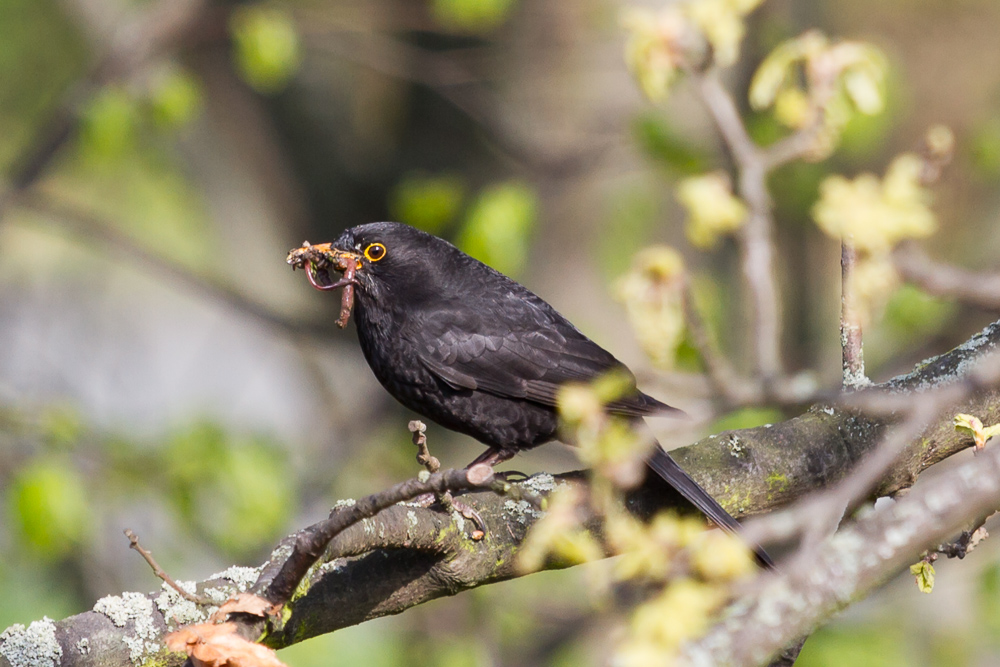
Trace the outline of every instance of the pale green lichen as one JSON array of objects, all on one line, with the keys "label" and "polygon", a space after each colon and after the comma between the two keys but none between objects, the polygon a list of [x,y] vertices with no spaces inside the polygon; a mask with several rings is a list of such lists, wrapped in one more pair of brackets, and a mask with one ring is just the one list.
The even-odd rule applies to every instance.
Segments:
[{"label": "pale green lichen", "polygon": [[39,621],[32,622],[27,628],[21,624],[15,624],[0,633],[0,655],[7,660],[11,667],[56,667],[60,664],[63,652],[55,636],[55,624],[51,619],[44,617]]},{"label": "pale green lichen", "polygon": [[125,628],[131,621],[135,634],[125,633],[121,640],[129,649],[130,660],[137,665],[143,664],[148,656],[159,651],[161,647],[157,640],[159,635],[153,615],[153,602],[144,594],[128,591],[120,596],[108,596],[97,601],[93,610],[108,617],[116,627]]},{"label": "pale green lichen", "polygon": [[729,450],[731,455],[735,458],[743,457],[744,451],[740,438],[735,434],[730,434],[728,437]]},{"label": "pale green lichen", "polygon": [[545,514],[538,510],[530,503],[524,500],[515,501],[507,499],[504,503],[503,507],[505,512],[512,518],[522,525],[527,525],[530,520],[538,520]]},{"label": "pale green lichen", "polygon": [[[209,616],[209,610],[201,608],[195,603],[182,597],[175,589],[164,582],[161,587],[161,592],[155,600],[156,607],[162,614],[166,623],[178,626],[202,622]],[[179,581],[175,583],[190,594],[197,594],[197,587],[195,582]]]},{"label": "pale green lichen", "polygon": [[261,567],[256,567],[232,566],[226,570],[212,575],[209,579],[226,579],[235,584],[239,592],[246,592],[256,583],[261,571]]}]

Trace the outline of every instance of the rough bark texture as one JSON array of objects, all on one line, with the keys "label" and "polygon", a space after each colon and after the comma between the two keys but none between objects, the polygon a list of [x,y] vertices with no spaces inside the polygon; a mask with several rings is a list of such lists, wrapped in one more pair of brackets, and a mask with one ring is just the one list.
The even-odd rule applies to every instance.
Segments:
[{"label": "rough bark texture", "polygon": [[[288,607],[283,626],[264,638],[268,645],[280,647],[372,618],[397,613],[428,600],[517,576],[514,557],[529,528],[541,515],[527,503],[479,491],[461,498],[479,512],[489,526],[485,540],[473,541],[469,521],[414,505],[399,504],[346,530],[331,542],[324,557],[308,574]],[[888,422],[817,404],[799,417],[775,425],[718,434],[674,452],[678,461],[737,517],[765,512],[843,477],[876,446]],[[170,589],[150,594],[127,593],[103,599],[91,611],[56,622],[45,619],[25,628],[15,625],[0,635],[0,667],[80,666],[181,665],[184,657],[166,653],[162,640],[166,629],[204,619],[212,609],[200,610]],[[902,395],[943,385],[961,377],[1000,342],[1000,323],[995,323],[957,349],[922,364],[914,372],[886,384]],[[922,470],[971,445],[970,440],[956,433],[949,418],[942,418],[927,430],[878,486],[879,496],[910,486]],[[297,536],[291,535],[278,545],[262,568],[232,568],[190,588],[220,603],[237,590],[261,589],[280,567]],[[858,539],[874,541],[897,533],[904,520],[944,521],[949,515],[931,512],[933,497],[917,493],[895,512],[838,534],[832,547]],[[826,613],[896,572],[900,564],[890,558],[825,596],[817,607]],[[981,392],[956,410],[976,414],[986,423],[1000,422],[1000,398],[996,391]],[[550,492],[557,484],[584,481],[581,475],[536,476],[525,482],[538,492]],[[638,494],[629,500],[630,508],[645,514],[661,502],[648,494]],[[898,545],[893,559],[909,554],[916,541]],[[825,565],[834,570],[840,562],[835,550]],[[777,605],[785,594],[777,589],[772,602]],[[988,489],[982,502],[989,506]]]}]

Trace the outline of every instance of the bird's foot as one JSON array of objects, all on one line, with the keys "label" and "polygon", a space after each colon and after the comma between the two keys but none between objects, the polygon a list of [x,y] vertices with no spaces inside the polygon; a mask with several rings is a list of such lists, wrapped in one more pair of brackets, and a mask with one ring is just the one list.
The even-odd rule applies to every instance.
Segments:
[{"label": "bird's foot", "polygon": [[507,471],[494,471],[495,477],[499,478],[506,482],[517,482],[526,480],[530,478],[530,475],[521,471],[515,470],[509,470]]}]

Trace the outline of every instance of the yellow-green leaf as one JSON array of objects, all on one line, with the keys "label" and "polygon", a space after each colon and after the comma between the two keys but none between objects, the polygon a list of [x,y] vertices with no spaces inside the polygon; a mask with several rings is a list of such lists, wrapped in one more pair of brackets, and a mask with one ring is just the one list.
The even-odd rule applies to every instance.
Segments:
[{"label": "yellow-green leaf", "polygon": [[240,72],[249,85],[260,93],[273,93],[284,87],[296,72],[302,59],[300,41],[291,17],[283,11],[273,8],[256,5],[238,7],[231,15],[230,28],[234,43],[234,56]]},{"label": "yellow-green leaf", "polygon": [[910,571],[915,577],[916,583],[920,592],[929,594],[933,591],[935,576],[935,569],[931,563],[925,561],[921,561],[910,566]]}]

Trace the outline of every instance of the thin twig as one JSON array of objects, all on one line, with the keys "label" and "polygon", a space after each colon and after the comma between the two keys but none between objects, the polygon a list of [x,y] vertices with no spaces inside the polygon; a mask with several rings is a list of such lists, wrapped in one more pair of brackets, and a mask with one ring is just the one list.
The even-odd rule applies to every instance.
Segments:
[{"label": "thin twig", "polygon": [[153,557],[151,552],[147,550],[140,545],[138,536],[130,529],[126,528],[124,532],[130,543],[130,547],[138,552],[145,560],[152,569],[154,574],[161,579],[169,586],[175,590],[181,597],[196,604],[203,606],[209,606],[214,604],[213,601],[205,597],[193,594],[185,590],[162,569]]},{"label": "thin twig", "polygon": [[421,495],[475,489],[488,489],[493,487],[494,475],[492,468],[484,463],[460,470],[451,469],[412,479],[361,499],[353,505],[336,508],[328,519],[300,532],[295,542],[292,553],[264,591],[256,590],[252,591],[274,603],[281,604],[288,602],[302,578],[313,564],[321,557],[327,544],[343,530],[363,520],[374,516],[384,509],[402,501],[410,500]]},{"label": "thin twig", "polygon": [[58,201],[46,195],[33,192],[22,195],[18,202],[21,207],[44,215],[46,219],[83,241],[95,243],[102,251],[110,251],[145,270],[155,271],[192,290],[217,300],[244,313],[295,336],[307,336],[319,340],[328,340],[335,328],[312,322],[294,320],[247,296],[237,289],[213,277],[201,274],[167,258],[144,248],[126,235],[115,229],[112,223],[103,220],[94,215]]},{"label": "thin twig", "polygon": [[842,295],[840,328],[842,351],[843,387],[847,390],[859,388],[870,384],[865,372],[863,349],[861,310],[854,282],[854,271],[857,261],[857,252],[850,240],[845,239],[842,243],[841,261],[842,273]]},{"label": "thin twig", "polygon": [[909,242],[900,245],[895,251],[892,256],[896,269],[904,280],[916,285],[929,294],[954,299],[967,304],[990,310],[1000,310],[1000,273],[977,272],[933,261],[916,243]]},{"label": "thin twig", "polygon": [[938,546],[933,553],[943,555],[949,558],[963,559],[970,553],[983,541],[990,536],[985,527],[986,520],[996,512],[990,512],[990,514],[982,516],[973,522],[969,529],[963,531],[955,540]]},{"label": "thin twig", "polygon": [[719,351],[694,300],[690,282],[685,279],[683,299],[686,323],[691,341],[705,365],[706,377],[714,394],[725,402],[727,408],[745,404],[759,394],[758,388],[737,373],[726,356]]},{"label": "thin twig", "polygon": [[772,206],[766,183],[768,166],[759,147],[753,142],[748,133],[733,99],[720,80],[715,69],[704,72],[693,72],[696,88],[725,141],[737,168],[739,194],[749,207],[748,218],[736,237],[740,248],[742,268],[750,296],[754,351],[758,373],[766,385],[784,375],[780,351],[781,337],[780,304],[774,272],[774,242],[772,236],[773,221]]}]

